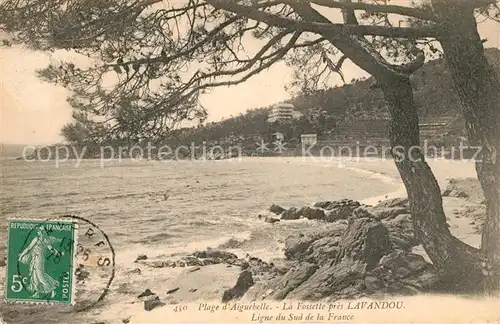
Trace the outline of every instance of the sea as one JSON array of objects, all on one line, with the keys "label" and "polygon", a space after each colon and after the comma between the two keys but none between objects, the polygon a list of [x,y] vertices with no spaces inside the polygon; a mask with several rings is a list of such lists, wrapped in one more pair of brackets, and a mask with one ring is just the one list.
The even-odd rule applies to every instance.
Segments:
[{"label": "sea", "polygon": [[[103,164],[98,160],[70,160],[57,164],[53,161],[24,161],[8,160],[0,161],[0,252],[5,248],[7,219],[16,217],[44,219],[66,214],[75,215],[90,220],[106,233],[116,252],[118,263],[130,263],[140,254],[154,256],[193,252],[209,248],[223,248],[241,255],[247,253],[266,259],[282,255],[283,243],[287,236],[306,227],[321,226],[320,222],[306,220],[284,221],[273,224],[265,223],[258,215],[265,215],[272,204],[277,204],[285,208],[308,206],[320,201],[348,198],[373,204],[390,196],[404,196],[405,192],[393,161],[376,158],[351,160],[343,159],[332,160],[298,157],[254,157],[230,160],[208,161],[146,161],[116,160]],[[443,160],[431,162],[442,186],[449,177],[475,176],[472,163]]]}]

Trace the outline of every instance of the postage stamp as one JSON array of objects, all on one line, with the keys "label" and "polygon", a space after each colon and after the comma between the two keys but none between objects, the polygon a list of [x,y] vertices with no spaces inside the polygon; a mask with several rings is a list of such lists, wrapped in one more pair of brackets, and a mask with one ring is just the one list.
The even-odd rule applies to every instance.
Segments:
[{"label": "postage stamp", "polygon": [[7,263],[6,270],[5,298],[6,302],[45,303],[74,305],[74,264],[77,229],[75,222],[67,220],[8,219]]}]

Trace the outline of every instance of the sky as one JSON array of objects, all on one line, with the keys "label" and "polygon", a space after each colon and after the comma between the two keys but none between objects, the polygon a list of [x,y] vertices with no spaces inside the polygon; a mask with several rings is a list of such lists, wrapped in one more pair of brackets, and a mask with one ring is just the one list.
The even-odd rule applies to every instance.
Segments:
[{"label": "sky", "polygon": [[[59,51],[55,54],[31,51],[20,46],[6,47],[0,48],[0,143],[35,145],[48,144],[61,141],[60,130],[63,125],[71,121],[71,109],[66,100],[70,93],[63,87],[44,82],[36,77],[35,71],[48,65],[52,59],[67,58],[72,56],[65,51]],[[225,118],[242,113],[249,109],[268,106],[289,99],[291,95],[284,89],[292,79],[292,70],[283,63],[278,63],[244,83],[237,86],[218,88],[214,89],[202,98],[202,104],[208,110],[209,116],[208,121],[218,121]],[[499,47],[500,41],[500,26],[493,22],[487,22],[479,25],[479,31],[481,36],[488,39],[485,47]],[[346,80],[368,75],[347,60],[342,69]],[[401,0],[392,0],[392,4],[403,4],[409,1]],[[340,84],[340,78],[336,79],[331,84]]]}]

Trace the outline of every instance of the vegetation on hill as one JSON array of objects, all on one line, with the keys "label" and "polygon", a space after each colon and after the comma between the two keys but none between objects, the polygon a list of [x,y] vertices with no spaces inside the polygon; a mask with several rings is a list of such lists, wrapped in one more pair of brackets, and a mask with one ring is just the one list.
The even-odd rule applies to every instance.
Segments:
[{"label": "vegetation on hill", "polygon": [[[289,100],[305,116],[289,124],[282,125],[267,123],[267,117],[271,107],[265,107],[249,110],[247,113],[218,122],[209,123],[196,127],[179,129],[173,132],[173,137],[169,139],[177,142],[226,141],[232,142],[239,139],[251,137],[260,138],[267,138],[275,132],[282,132],[289,138],[296,139],[303,133],[313,132],[322,135],[335,132],[335,125],[349,124],[375,120],[387,120],[390,116],[382,93],[372,86],[374,82],[373,78],[363,79],[353,80],[348,84],[319,91],[306,95],[298,96]],[[452,136],[462,136],[463,120],[461,116],[460,104],[449,73],[442,58],[425,63],[423,68],[416,71],[412,78],[415,99],[421,121],[433,121],[441,118],[456,119],[448,127],[447,131],[451,132]],[[496,48],[491,48],[486,50],[487,57],[496,70],[500,72],[500,50]]]}]

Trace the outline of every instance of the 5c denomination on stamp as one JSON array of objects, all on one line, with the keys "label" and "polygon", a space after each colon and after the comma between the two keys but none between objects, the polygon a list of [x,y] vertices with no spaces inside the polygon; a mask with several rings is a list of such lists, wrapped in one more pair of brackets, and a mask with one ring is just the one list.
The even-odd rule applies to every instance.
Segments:
[{"label": "5c denomination on stamp", "polygon": [[49,303],[73,305],[75,293],[74,286],[74,263],[77,232],[76,223],[71,220],[45,220],[23,219],[9,219],[8,227],[7,257],[5,295],[6,302]]}]

